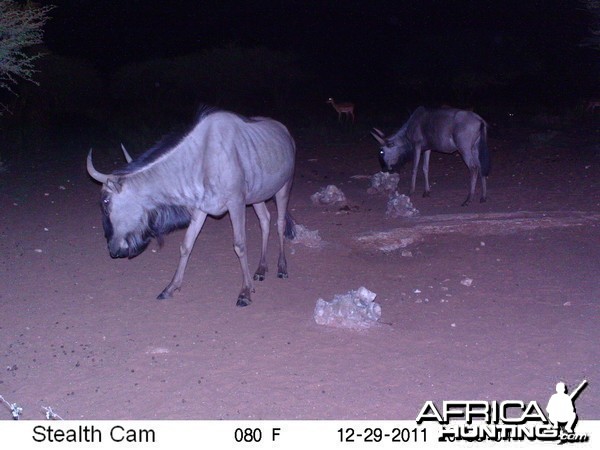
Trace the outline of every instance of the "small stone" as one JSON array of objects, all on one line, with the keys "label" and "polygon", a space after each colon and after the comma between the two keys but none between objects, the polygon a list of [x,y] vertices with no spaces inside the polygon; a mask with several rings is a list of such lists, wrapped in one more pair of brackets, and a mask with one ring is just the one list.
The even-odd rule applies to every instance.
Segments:
[{"label": "small stone", "polygon": [[343,192],[338,188],[334,185],[329,185],[314,194],[310,197],[313,203],[319,205],[327,205],[335,203],[346,203],[346,198]]},{"label": "small stone", "polygon": [[385,213],[387,217],[395,218],[404,217],[415,217],[419,215],[419,212],[412,204],[409,197],[403,194],[400,194],[396,191],[389,196],[387,206],[386,213]]}]

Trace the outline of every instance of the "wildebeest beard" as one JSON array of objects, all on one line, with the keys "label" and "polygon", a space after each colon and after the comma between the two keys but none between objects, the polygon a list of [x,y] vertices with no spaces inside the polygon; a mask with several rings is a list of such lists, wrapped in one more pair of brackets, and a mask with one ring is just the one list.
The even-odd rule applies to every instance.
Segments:
[{"label": "wildebeest beard", "polygon": [[[161,205],[147,213],[147,224],[134,231],[127,234],[125,240],[127,243],[127,251],[120,251],[116,254],[111,253],[111,257],[116,258],[121,258],[126,257],[130,259],[135,257],[142,253],[148,246],[151,241],[154,237],[162,248],[165,235],[175,230],[187,227],[191,220],[191,215],[188,209],[182,206],[177,206]],[[114,229],[111,220],[107,213],[103,213],[103,226],[106,238],[109,243],[114,235]]]},{"label": "wildebeest beard", "polygon": [[130,259],[135,257],[142,253],[148,246],[151,240],[151,236],[147,235],[149,234],[145,232],[143,234],[135,233],[130,233],[126,238],[127,243],[128,247],[128,254],[122,256],[126,256]]},{"label": "wildebeest beard", "polygon": [[130,233],[126,238],[129,250],[128,258],[132,258],[142,253],[148,246],[152,238],[155,238],[162,248],[165,235],[175,230],[187,227],[191,220],[191,215],[189,211],[186,207],[180,206],[161,205],[148,213],[148,223],[146,228],[141,232]]},{"label": "wildebeest beard", "polygon": [[162,244],[162,236],[175,230],[187,227],[191,221],[191,213],[187,207],[175,205],[162,205],[149,212],[148,229],[152,237],[155,237]]}]

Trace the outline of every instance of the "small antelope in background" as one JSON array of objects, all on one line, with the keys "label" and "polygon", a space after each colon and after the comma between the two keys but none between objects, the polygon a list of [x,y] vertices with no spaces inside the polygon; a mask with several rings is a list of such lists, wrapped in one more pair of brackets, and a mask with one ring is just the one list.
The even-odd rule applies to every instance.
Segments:
[{"label": "small antelope in background", "polygon": [[585,111],[594,112],[596,108],[600,108],[600,99],[598,99],[594,98],[596,99],[591,99],[586,102],[586,106]]},{"label": "small antelope in background", "polygon": [[327,104],[331,104],[338,114],[338,120],[341,124],[342,120],[342,115],[346,115],[346,117],[351,117],[353,124],[354,122],[354,104],[349,102],[339,103],[335,103],[334,98],[329,98],[326,102]]}]

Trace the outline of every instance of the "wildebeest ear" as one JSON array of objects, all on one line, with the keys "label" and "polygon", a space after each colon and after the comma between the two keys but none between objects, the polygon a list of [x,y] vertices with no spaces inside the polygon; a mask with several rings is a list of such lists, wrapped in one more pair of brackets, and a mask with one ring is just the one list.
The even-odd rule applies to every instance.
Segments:
[{"label": "wildebeest ear", "polygon": [[108,178],[106,182],[106,185],[109,190],[116,193],[120,193],[122,186],[121,182],[117,179],[112,178]]}]

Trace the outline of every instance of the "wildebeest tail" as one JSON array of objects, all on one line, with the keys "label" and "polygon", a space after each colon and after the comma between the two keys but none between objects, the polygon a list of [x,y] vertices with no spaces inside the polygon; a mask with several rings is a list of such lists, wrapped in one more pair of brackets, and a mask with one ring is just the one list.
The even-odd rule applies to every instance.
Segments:
[{"label": "wildebeest tail", "polygon": [[296,232],[295,227],[296,223],[295,221],[289,212],[286,212],[285,217],[285,222],[286,220],[284,235],[286,239],[290,240],[294,240],[296,236]]},{"label": "wildebeest tail", "polygon": [[481,122],[480,135],[478,146],[479,160],[481,168],[481,172],[482,176],[488,176],[490,172],[491,168],[491,159],[490,154],[487,143],[487,127],[485,122]]}]

